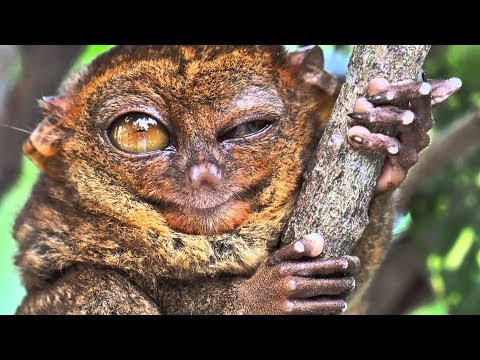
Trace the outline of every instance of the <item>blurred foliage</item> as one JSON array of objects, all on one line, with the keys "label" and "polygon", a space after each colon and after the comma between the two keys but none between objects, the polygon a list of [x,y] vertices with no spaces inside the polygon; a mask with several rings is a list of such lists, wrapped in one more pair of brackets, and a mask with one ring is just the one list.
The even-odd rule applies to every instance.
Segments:
[{"label": "blurred foliage", "polygon": [[[457,314],[469,314],[480,313],[480,146],[471,154],[451,164],[430,178],[411,204],[411,213],[413,221],[411,231],[416,247],[425,257],[427,266],[431,275],[431,283],[435,296],[432,302],[414,312],[430,309],[436,313],[443,309],[444,313]],[[462,79],[463,85],[462,89],[434,112],[435,130],[432,137],[441,130],[451,125],[453,121],[459,119],[463,114],[479,105],[480,95],[480,79],[478,75],[480,60],[480,46],[435,46],[426,62],[425,71],[428,78],[445,78],[456,76]]]},{"label": "blurred foliage", "polygon": [[18,270],[13,265],[14,256],[17,249],[16,244],[11,236],[12,227],[16,216],[29,196],[30,190],[36,179],[38,172],[37,168],[24,156],[22,163],[22,169],[21,176],[17,182],[3,198],[0,204],[0,233],[1,235],[0,248],[0,314],[10,314],[14,312],[26,292],[21,285]]},{"label": "blurred foliage", "polygon": [[[13,224],[16,216],[27,199],[38,174],[38,170],[25,156],[22,160],[22,171],[19,179],[9,192],[4,195],[0,203],[0,232],[1,236],[0,243],[0,314],[13,314],[24,295],[25,291],[20,281],[19,272],[13,263],[15,254],[17,250],[16,243],[11,235]],[[112,47],[108,45],[91,45],[86,47],[84,51],[73,66],[72,71],[88,63],[101,53]],[[11,68],[8,81],[13,83],[12,78],[17,79],[21,69],[20,61],[15,61]]]},{"label": "blurred foliage", "polygon": [[[411,311],[412,314],[457,314],[480,313],[480,148],[472,154],[457,161],[433,176],[416,196],[411,205],[411,212],[396,222],[395,234],[401,233],[408,229],[419,252],[425,259],[435,297],[428,302]],[[433,138],[438,132],[447,127],[469,110],[477,106],[480,100],[480,76],[478,76],[480,61],[480,46],[433,46],[424,67],[427,77],[432,78],[448,78],[454,76],[460,77],[463,82],[463,89],[435,111],[435,126],[431,133]],[[20,179],[4,197],[0,204],[0,233],[2,237],[0,244],[0,314],[8,314],[14,312],[24,293],[18,277],[18,272],[13,265],[13,257],[17,247],[10,235],[14,218],[25,201],[38,172],[28,160],[24,159],[22,175]],[[326,70],[339,77],[344,76],[353,46],[321,45],[325,55]],[[89,62],[96,56],[111,47],[107,45],[91,45],[86,48],[73,67],[75,69]],[[289,50],[294,50],[297,45],[288,45]]]},{"label": "blurred foliage", "polygon": [[89,63],[96,57],[100,54],[110,49],[114,45],[90,45],[86,47],[84,51],[79,57],[73,66],[71,71],[74,71],[83,66]]}]

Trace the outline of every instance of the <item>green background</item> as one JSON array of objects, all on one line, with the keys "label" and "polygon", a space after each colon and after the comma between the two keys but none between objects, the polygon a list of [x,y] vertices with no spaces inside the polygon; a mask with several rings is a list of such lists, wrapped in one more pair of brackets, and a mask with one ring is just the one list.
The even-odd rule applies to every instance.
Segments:
[{"label": "green background", "polygon": [[[25,294],[25,290],[21,284],[18,269],[14,267],[13,260],[17,249],[16,244],[11,235],[11,230],[16,216],[27,199],[38,174],[38,169],[25,156],[22,160],[22,170],[20,178],[7,194],[4,195],[0,202],[0,306],[0,314],[13,314]],[[76,62],[71,71],[72,71],[88,63],[99,54],[109,49],[111,45],[90,45],[84,51]],[[18,62],[12,68],[13,77],[20,71]]]},{"label": "green background", "polygon": [[[451,164],[430,178],[420,192],[416,195],[411,207],[411,211],[397,223],[396,232],[409,231],[417,250],[423,258],[430,275],[430,281],[434,296],[426,303],[409,312],[415,314],[465,314],[480,313],[480,150],[478,149],[469,155]],[[476,108],[480,100],[480,46],[438,46],[430,52],[424,67],[428,78],[448,78],[452,76],[460,77],[464,84],[461,91],[435,111],[435,125],[430,135],[433,139],[441,131],[460,118],[465,112]],[[37,169],[28,159],[24,158],[21,175],[18,181],[0,201],[0,314],[13,314],[25,293],[20,281],[18,270],[12,265],[17,246],[11,236],[11,230],[14,219],[26,200],[38,173]],[[352,46],[335,47],[331,45],[323,45],[327,70],[339,76],[345,72]],[[72,70],[87,63],[96,56],[111,47],[106,45],[89,45],[78,59]],[[18,63],[11,70],[13,79],[21,70]],[[289,45],[293,49],[297,46]]]}]

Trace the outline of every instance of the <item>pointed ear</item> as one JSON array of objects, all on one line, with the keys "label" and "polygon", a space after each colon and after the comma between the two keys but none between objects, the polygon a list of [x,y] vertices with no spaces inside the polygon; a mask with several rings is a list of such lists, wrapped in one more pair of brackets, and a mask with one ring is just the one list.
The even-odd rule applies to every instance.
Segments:
[{"label": "pointed ear", "polygon": [[323,52],[320,47],[316,45],[308,46],[300,48],[295,51],[288,54],[288,60],[290,64],[295,70],[300,78],[306,83],[315,86],[329,95],[332,96],[338,93],[340,85],[334,76],[324,70],[324,57]]},{"label": "pointed ear", "polygon": [[23,149],[24,154],[31,159],[34,164],[42,171],[53,178],[60,179],[63,177],[63,173],[62,164],[59,153],[63,144],[63,141],[66,137],[66,131],[60,125],[60,120],[66,113],[70,105],[68,99],[61,97],[45,97],[38,102],[44,116],[43,120],[39,124],[24,144]]}]

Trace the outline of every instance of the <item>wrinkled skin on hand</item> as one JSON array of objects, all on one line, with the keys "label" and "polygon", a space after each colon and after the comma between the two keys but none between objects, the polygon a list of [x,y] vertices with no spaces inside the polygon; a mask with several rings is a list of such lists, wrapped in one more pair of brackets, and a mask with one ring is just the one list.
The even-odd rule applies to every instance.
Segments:
[{"label": "wrinkled skin on hand", "polygon": [[262,264],[253,277],[242,284],[238,290],[240,301],[245,314],[336,314],[346,310],[347,306],[345,298],[355,287],[355,281],[352,276],[359,270],[360,262],[357,257],[347,256],[336,259],[326,260],[315,259],[323,252],[324,240],[320,234],[310,234],[275,252]]},{"label": "wrinkled skin on hand", "polygon": [[[412,80],[408,80],[390,84],[385,78],[375,78],[368,84],[368,98],[359,98],[354,105],[353,111],[349,116],[358,124],[348,130],[348,140],[355,149],[378,152],[388,155],[377,182],[376,190],[377,194],[393,190],[403,182],[409,170],[418,160],[419,153],[428,146],[430,139],[427,133],[431,128],[433,124],[431,111],[432,107],[444,101],[461,87],[461,81],[457,78],[446,80],[431,80],[427,82],[416,82]],[[383,134],[370,132],[369,126],[375,124],[392,125],[396,127],[396,136],[387,136]]]}]

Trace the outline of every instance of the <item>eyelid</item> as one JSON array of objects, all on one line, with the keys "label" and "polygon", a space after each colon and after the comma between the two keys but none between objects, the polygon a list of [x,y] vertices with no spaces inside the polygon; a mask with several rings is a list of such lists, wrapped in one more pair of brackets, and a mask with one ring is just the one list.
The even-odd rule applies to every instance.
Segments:
[{"label": "eyelid", "polygon": [[113,116],[109,118],[109,119],[104,127],[104,131],[108,131],[108,130],[113,124],[117,120],[122,116],[131,113],[143,113],[150,116],[159,122],[163,126],[167,129],[171,136],[173,132],[169,122],[165,118],[164,116],[153,107],[149,106],[130,106],[118,112]]},{"label": "eyelid", "polygon": [[[264,135],[270,132],[271,129],[275,127],[278,122],[278,118],[258,118],[260,119],[255,119],[247,122],[243,122],[222,132],[217,136],[217,140],[221,143],[226,143],[236,142],[242,140],[246,140],[250,138]],[[229,137],[225,138],[226,134],[231,131],[236,129],[236,128],[253,122],[265,122],[268,124],[256,131],[245,135],[240,137]]]},{"label": "eyelid", "polygon": [[261,114],[257,114],[253,116],[243,117],[237,119],[232,123],[225,127],[219,130],[217,134],[217,137],[221,137],[222,135],[235,128],[241,125],[257,121],[268,121],[273,123],[274,122],[278,121],[280,117],[280,115],[269,113],[271,114],[265,115]]}]

